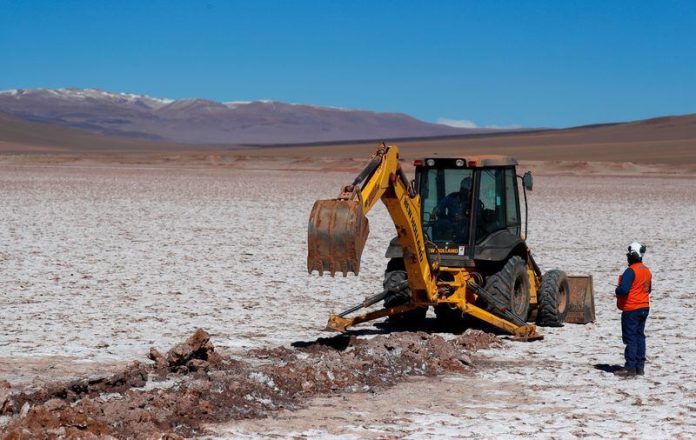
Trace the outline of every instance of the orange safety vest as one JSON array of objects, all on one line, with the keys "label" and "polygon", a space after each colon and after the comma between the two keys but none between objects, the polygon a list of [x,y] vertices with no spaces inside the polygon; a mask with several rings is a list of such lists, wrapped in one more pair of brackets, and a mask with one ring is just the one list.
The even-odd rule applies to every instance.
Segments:
[{"label": "orange safety vest", "polygon": [[[635,275],[634,280],[627,295],[617,295],[617,307],[623,311],[631,311],[643,308],[650,308],[649,299],[652,275],[649,269],[641,262],[635,263],[630,266]],[[622,276],[619,276],[619,283],[620,285]]]}]

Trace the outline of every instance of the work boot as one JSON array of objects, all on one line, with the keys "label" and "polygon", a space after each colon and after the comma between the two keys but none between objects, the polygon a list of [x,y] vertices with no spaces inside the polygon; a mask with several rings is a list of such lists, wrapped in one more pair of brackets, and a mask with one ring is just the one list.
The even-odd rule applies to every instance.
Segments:
[{"label": "work boot", "polygon": [[621,377],[632,377],[636,376],[636,369],[632,368],[624,368],[626,367],[618,369],[614,373],[615,375]]},{"label": "work boot", "polygon": [[645,372],[644,374],[644,368],[636,368],[636,375],[639,376],[644,376]]}]

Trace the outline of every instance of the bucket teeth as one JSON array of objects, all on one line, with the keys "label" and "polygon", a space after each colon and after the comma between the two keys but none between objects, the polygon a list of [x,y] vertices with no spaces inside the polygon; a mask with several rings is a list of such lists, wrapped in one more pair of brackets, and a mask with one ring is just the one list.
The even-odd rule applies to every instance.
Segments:
[{"label": "bucket teeth", "polygon": [[308,245],[307,268],[310,274],[317,271],[321,277],[325,272],[329,272],[333,277],[337,273],[342,273],[345,278],[350,271],[356,275],[359,273],[361,256],[369,231],[368,221],[363,213],[361,202],[353,200],[332,199],[316,201],[310,215],[308,227]]},{"label": "bucket teeth", "polygon": [[326,260],[321,260],[315,259],[311,261],[308,258],[308,271],[311,275],[315,270],[320,276],[324,276],[324,272],[328,272],[331,276],[335,276],[338,273],[342,273],[345,278],[350,271],[357,275],[359,272],[359,265],[352,264],[352,262],[341,262]]}]

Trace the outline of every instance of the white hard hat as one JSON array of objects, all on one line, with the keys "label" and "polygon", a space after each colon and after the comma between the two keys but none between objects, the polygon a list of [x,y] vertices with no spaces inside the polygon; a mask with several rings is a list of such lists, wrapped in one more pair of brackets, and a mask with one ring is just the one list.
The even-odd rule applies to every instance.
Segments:
[{"label": "white hard hat", "polygon": [[642,258],[643,255],[646,251],[646,246],[639,243],[640,242],[634,241],[628,247],[628,254],[634,254],[637,256]]}]

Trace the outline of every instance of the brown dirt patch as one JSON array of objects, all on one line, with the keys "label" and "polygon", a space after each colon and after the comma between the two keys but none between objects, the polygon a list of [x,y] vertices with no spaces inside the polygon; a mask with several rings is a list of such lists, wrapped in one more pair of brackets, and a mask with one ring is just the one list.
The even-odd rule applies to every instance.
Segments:
[{"label": "brown dirt patch", "polygon": [[367,391],[390,386],[410,376],[432,376],[448,372],[464,372],[472,367],[470,351],[500,343],[494,335],[472,330],[450,340],[424,332],[404,332],[366,338],[344,335],[283,347],[250,350],[243,359],[219,356],[205,331],[199,329],[185,341],[175,346],[165,355],[153,350],[149,351],[153,364],[133,363],[117,374],[50,385],[32,392],[10,393],[6,385],[0,397],[1,413],[14,416],[1,433],[4,438],[86,438],[100,436],[127,438],[190,436],[204,433],[204,424],[233,420],[265,417],[273,411],[299,408],[312,396],[329,393]]}]

